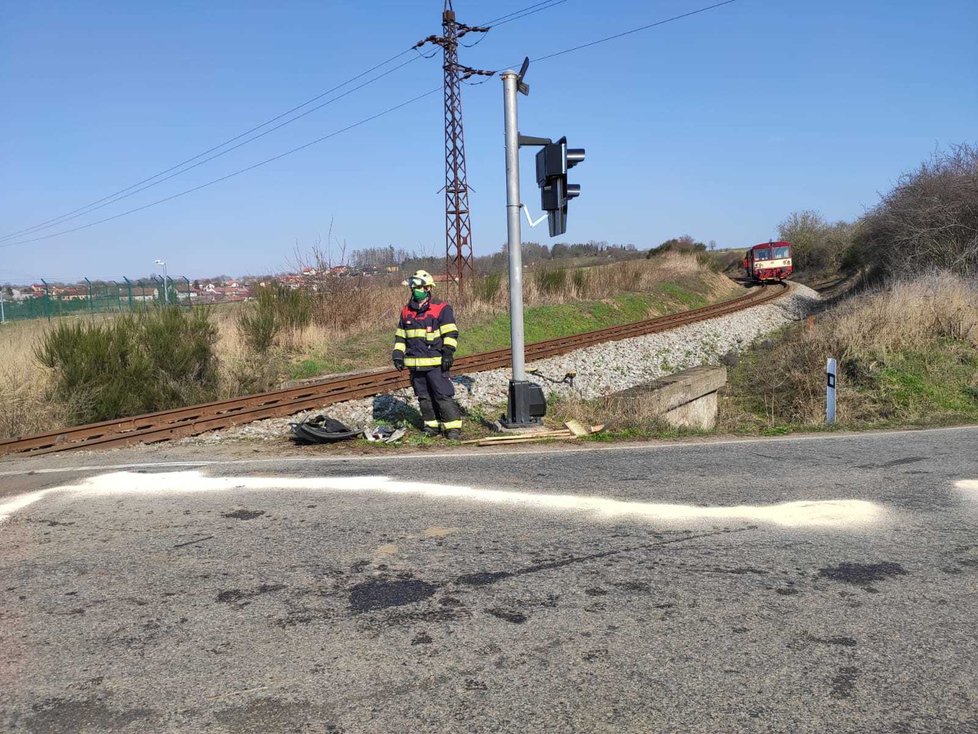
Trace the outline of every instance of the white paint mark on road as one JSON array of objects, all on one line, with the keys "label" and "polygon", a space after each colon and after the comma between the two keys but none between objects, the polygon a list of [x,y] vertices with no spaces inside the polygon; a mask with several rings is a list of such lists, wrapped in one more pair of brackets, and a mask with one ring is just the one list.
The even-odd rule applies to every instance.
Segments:
[{"label": "white paint mark on road", "polygon": [[761,522],[788,527],[838,527],[867,524],[880,520],[886,512],[877,504],[860,500],[829,500],[789,502],[771,505],[751,505],[707,507],[677,504],[637,502],[578,495],[558,495],[401,481],[382,476],[338,477],[208,477],[197,471],[151,473],[121,472],[105,474],[85,479],[76,484],[52,488],[21,496],[0,505],[0,520],[51,493],[64,493],[73,499],[125,495],[167,495],[222,491],[295,490],[341,492],[377,492],[440,499],[453,499],[543,510],[585,512],[604,518],[628,518],[670,522],[709,521],[734,521]]},{"label": "white paint mark on road", "polygon": [[45,489],[36,491],[26,494],[17,496],[0,504],[0,525],[4,522],[14,513],[38,501],[48,494],[57,490],[54,489]]},{"label": "white paint mark on road", "polygon": [[961,480],[955,483],[956,488],[961,490],[972,491],[978,492],[978,480]]}]

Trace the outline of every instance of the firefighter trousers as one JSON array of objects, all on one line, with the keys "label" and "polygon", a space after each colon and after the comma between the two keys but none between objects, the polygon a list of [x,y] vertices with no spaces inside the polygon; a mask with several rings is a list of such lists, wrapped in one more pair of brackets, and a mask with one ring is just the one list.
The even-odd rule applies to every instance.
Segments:
[{"label": "firefighter trousers", "polygon": [[462,424],[460,410],[453,399],[455,391],[449,372],[437,367],[433,369],[421,371],[411,370],[411,384],[418,401],[425,428],[450,430],[461,428]]}]

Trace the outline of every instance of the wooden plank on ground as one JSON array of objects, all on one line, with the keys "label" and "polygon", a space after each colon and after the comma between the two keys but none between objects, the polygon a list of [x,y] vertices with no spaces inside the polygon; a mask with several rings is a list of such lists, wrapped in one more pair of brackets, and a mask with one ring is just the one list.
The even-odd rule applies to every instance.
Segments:
[{"label": "wooden plank on ground", "polygon": [[579,437],[589,435],[590,431],[586,428],[578,421],[573,419],[563,423],[570,432]]},{"label": "wooden plank on ground", "polygon": [[523,440],[529,438],[552,438],[569,437],[573,434],[566,430],[556,430],[547,432],[510,434],[494,436],[490,436],[459,442],[462,444],[476,444],[484,442],[499,443],[505,443],[517,440]]},{"label": "wooden plank on ground", "polygon": [[550,440],[575,440],[580,437],[566,433],[558,435],[541,435],[530,437],[524,437],[506,441],[499,441],[483,440],[477,444],[479,447],[529,443],[536,442],[540,442]]}]

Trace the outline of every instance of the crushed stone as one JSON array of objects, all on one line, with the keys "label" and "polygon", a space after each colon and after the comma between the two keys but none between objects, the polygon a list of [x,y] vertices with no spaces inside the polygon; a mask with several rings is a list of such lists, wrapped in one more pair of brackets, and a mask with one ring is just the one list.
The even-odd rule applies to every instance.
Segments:
[{"label": "crushed stone", "polygon": [[[627,389],[694,366],[718,364],[723,355],[744,350],[756,341],[794,321],[801,320],[814,310],[820,298],[817,292],[801,284],[792,283],[790,293],[775,301],[714,319],[677,328],[672,330],[594,346],[526,364],[528,369],[538,369],[541,375],[529,378],[540,383],[548,394],[590,399]],[[203,444],[234,440],[279,440],[290,433],[289,423],[323,412],[355,429],[370,427],[379,422],[421,424],[412,390],[408,388],[371,398],[353,400],[299,413],[291,417],[268,419],[181,440],[177,443]],[[457,401],[463,409],[494,417],[505,407],[510,372],[508,368],[453,376]],[[568,372],[576,372],[572,384],[563,381]]]}]

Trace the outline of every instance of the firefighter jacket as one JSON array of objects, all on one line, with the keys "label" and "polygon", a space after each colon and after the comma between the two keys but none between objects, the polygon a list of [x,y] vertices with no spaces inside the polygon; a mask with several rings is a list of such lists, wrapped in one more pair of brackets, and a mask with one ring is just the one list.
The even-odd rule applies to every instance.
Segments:
[{"label": "firefighter jacket", "polygon": [[458,345],[458,331],[451,304],[430,298],[419,304],[413,299],[402,309],[398,326],[395,335],[394,356],[402,352],[405,366],[413,370],[428,370],[441,366],[443,353],[453,353]]}]

